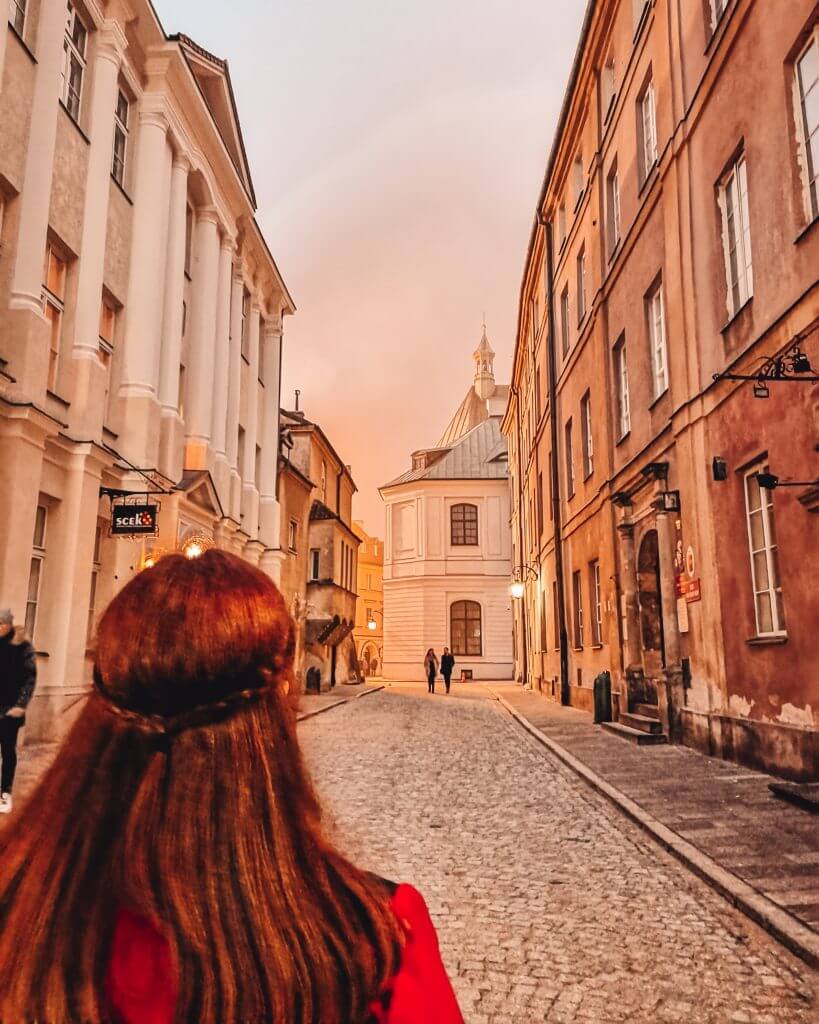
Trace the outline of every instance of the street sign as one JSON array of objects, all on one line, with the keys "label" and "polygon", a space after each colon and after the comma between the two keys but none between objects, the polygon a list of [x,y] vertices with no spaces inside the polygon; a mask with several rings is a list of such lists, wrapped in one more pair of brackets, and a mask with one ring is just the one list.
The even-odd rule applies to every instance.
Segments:
[{"label": "street sign", "polygon": [[157,531],[157,520],[158,506],[154,504],[113,504],[112,509],[111,534],[119,536],[150,535],[155,535]]}]

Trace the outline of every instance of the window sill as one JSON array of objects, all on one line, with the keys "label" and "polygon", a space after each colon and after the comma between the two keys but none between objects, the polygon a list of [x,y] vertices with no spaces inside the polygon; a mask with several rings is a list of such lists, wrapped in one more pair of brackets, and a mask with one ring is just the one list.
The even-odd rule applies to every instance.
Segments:
[{"label": "window sill", "polygon": [[615,445],[616,447],[620,445],[627,440],[630,436],[630,429],[620,435],[618,439],[616,440]]},{"label": "window sill", "polygon": [[591,645],[591,649],[594,650],[602,650],[604,646],[602,643],[596,643]]},{"label": "window sill", "polygon": [[60,98],[59,102],[59,106],[85,143],[90,146],[90,140],[78,122],[69,111],[64,102]]},{"label": "window sill", "polygon": [[787,634],[778,634],[780,635],[760,636],[756,636],[746,640],[746,644],[753,647],[772,646],[780,646],[785,644],[789,641]]},{"label": "window sill", "polygon": [[591,471],[584,475],[584,483],[590,480],[593,475],[593,470],[591,470]]},{"label": "window sill", "polygon": [[793,244],[797,245],[802,242],[805,237],[811,233],[813,229],[819,222],[819,213],[817,213],[810,222],[807,223],[795,238]]},{"label": "window sill", "polygon": [[666,386],[650,403],[648,407],[651,412],[669,392],[668,386]]},{"label": "window sill", "polygon": [[720,334],[724,335],[731,329],[734,324],[750,306],[753,301],[753,295],[750,295],[740,307],[731,315],[729,319],[720,330]]},{"label": "window sill", "polygon": [[111,175],[111,180],[128,203],[133,206],[133,201],[129,195],[126,191],[124,187],[116,178],[112,173]]},{"label": "window sill", "polygon": [[[725,8],[721,14],[716,24],[707,26],[710,31],[710,34],[704,51],[706,55],[709,55],[711,50],[716,45],[716,41],[724,35],[724,28],[727,24],[732,13],[736,6],[734,0],[729,0]],[[712,13],[709,10],[709,18]]]},{"label": "window sill", "polygon": [[642,199],[644,193],[649,191],[650,187],[659,174],[658,168],[659,164],[657,156],[647,170],[638,187],[638,198]]},{"label": "window sill", "polygon": [[37,65],[38,62],[36,57],[21,34],[20,34],[12,23],[8,20],[8,26],[12,33],[12,34],[18,41],[33,64]]},{"label": "window sill", "polygon": [[67,410],[70,408],[71,403],[55,392],[47,388],[47,396],[54,400],[62,406]]},{"label": "window sill", "polygon": [[257,377],[257,381],[259,385],[263,388],[265,387],[264,381],[259,377]]},{"label": "window sill", "polygon": [[249,358],[243,353],[241,353],[241,358],[244,363],[249,366],[250,364]]},{"label": "window sill", "polygon": [[193,281],[192,280],[191,270],[186,267],[184,270],[184,273],[185,279],[189,282]]},{"label": "window sill", "polygon": [[573,644],[572,649],[572,650],[576,652],[581,652],[585,649],[582,645],[578,646]]}]

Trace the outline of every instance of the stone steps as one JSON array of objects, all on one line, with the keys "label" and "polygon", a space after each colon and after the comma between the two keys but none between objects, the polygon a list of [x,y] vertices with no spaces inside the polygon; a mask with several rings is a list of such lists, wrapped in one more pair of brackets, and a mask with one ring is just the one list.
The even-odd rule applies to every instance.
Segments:
[{"label": "stone steps", "polygon": [[662,725],[660,719],[633,712],[621,714],[620,719],[621,724],[642,732],[652,734],[657,734],[662,732]]},{"label": "stone steps", "polygon": [[619,737],[637,745],[654,745],[667,743],[667,737],[661,733],[645,732],[640,729],[636,729],[618,722],[606,722],[602,724],[603,729]]},{"label": "stone steps", "polygon": [[654,704],[645,704],[639,703],[634,706],[633,713],[650,718],[660,721],[660,714],[658,705]]}]

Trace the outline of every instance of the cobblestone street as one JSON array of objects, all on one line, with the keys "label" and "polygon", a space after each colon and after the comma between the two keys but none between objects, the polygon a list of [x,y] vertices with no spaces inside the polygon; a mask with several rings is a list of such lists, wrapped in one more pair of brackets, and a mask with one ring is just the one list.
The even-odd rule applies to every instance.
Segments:
[{"label": "cobblestone street", "polygon": [[424,696],[410,688],[402,692],[379,692],[302,723],[300,733],[331,820],[338,828],[346,851],[380,875],[416,884],[424,893],[441,938],[443,956],[469,1024],[532,1022],[679,1022],[683,1024],[803,1024],[817,1021],[816,975],[675,861],[516,726],[494,701]]}]

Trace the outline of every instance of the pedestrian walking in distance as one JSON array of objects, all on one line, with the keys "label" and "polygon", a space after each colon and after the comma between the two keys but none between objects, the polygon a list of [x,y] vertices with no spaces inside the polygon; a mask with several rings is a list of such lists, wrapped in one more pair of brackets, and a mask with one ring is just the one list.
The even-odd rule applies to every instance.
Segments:
[{"label": "pedestrian walking in distance", "polygon": [[299,748],[291,686],[295,628],[282,597],[268,576],[235,556],[212,549],[196,560],[170,554],[133,578],[106,609],[99,623],[93,689],[71,732],[35,793],[0,836],[0,1021],[51,1024],[263,1024],[405,1024],[463,1024],[424,900],[412,886],[384,881],[345,858],[322,829],[320,807]]},{"label": "pedestrian walking in distance", "polygon": [[448,647],[445,647],[441,658],[440,668],[445,684],[446,695],[450,693],[451,678],[455,662],[454,656],[450,652]]},{"label": "pedestrian walking in distance", "polygon": [[427,652],[424,661],[424,667],[428,685],[428,692],[434,694],[435,690],[435,682],[438,671],[439,663],[436,655],[434,649],[430,648]]},{"label": "pedestrian walking in distance", "polygon": [[12,791],[17,765],[17,742],[20,729],[25,723],[26,708],[33,694],[36,683],[36,660],[34,648],[24,637],[22,629],[15,628],[11,609],[0,609],[0,759],[2,763],[0,770],[0,813],[9,813],[12,809]]}]

